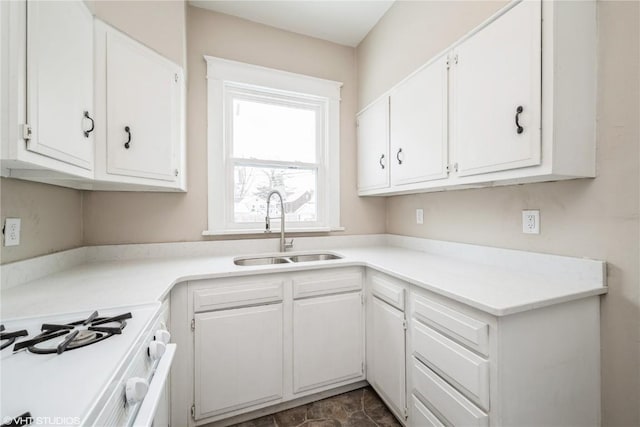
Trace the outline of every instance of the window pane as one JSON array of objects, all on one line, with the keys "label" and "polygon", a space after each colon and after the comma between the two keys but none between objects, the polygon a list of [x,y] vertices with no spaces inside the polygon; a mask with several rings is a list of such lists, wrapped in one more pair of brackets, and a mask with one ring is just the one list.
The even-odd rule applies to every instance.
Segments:
[{"label": "window pane", "polygon": [[316,110],[311,109],[235,98],[233,102],[233,156],[238,158],[305,162],[312,163],[316,161],[316,146],[317,124]]},{"label": "window pane", "polygon": [[[304,169],[290,169],[242,166],[234,166],[234,221],[239,223],[256,222],[264,223],[266,211],[266,197],[271,190],[278,190],[283,195],[286,221],[307,222],[317,221],[317,183],[316,170]],[[280,219],[280,207],[279,198],[275,195],[271,198],[270,216],[275,219]]]}]

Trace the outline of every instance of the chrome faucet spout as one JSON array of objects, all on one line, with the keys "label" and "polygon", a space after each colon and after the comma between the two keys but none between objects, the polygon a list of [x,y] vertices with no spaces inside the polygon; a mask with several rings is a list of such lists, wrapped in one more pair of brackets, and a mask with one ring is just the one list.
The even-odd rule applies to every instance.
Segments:
[{"label": "chrome faucet spout", "polygon": [[265,221],[265,232],[271,232],[269,212],[270,204],[271,197],[275,194],[277,195],[280,201],[281,220],[280,239],[280,252],[285,252],[287,248],[291,248],[293,245],[293,241],[289,242],[286,242],[285,237],[285,222],[284,201],[281,193],[276,190],[272,190],[267,196],[266,214]]}]

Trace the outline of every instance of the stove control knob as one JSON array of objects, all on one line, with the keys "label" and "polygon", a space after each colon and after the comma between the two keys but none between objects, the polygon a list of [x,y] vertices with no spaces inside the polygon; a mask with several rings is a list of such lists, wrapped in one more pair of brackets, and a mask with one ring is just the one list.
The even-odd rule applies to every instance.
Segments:
[{"label": "stove control knob", "polygon": [[128,405],[135,405],[143,400],[148,390],[149,386],[147,380],[139,377],[132,377],[127,380],[125,389],[125,393]]},{"label": "stove control knob", "polygon": [[171,334],[166,330],[162,329],[160,329],[155,332],[154,339],[165,344],[169,343],[171,338]]},{"label": "stove control knob", "polygon": [[166,344],[160,341],[155,340],[150,342],[148,349],[148,353],[149,357],[153,360],[158,360],[162,357],[164,353],[166,348]]}]

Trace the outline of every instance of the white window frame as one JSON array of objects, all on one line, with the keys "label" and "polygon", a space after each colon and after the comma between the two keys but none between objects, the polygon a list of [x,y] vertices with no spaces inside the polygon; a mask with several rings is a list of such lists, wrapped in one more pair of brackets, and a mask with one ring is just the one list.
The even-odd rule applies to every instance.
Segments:
[{"label": "white window frame", "polygon": [[[208,227],[202,235],[254,234],[264,232],[264,223],[236,223],[233,218],[234,166],[239,163],[247,165],[282,166],[286,162],[233,159],[229,140],[231,119],[225,116],[225,105],[236,93],[245,93],[251,96],[263,96],[292,102],[306,102],[319,109],[319,117],[324,121],[319,133],[321,138],[316,155],[317,173],[317,222],[286,222],[286,232],[323,232],[344,230],[340,225],[340,141],[339,137],[340,119],[340,91],[342,83],[210,56],[204,56],[207,66],[208,132]],[[279,218],[272,218],[273,231],[280,230]],[[307,163],[300,163],[301,167],[315,166]],[[277,198],[273,198],[272,203],[277,203]]]}]

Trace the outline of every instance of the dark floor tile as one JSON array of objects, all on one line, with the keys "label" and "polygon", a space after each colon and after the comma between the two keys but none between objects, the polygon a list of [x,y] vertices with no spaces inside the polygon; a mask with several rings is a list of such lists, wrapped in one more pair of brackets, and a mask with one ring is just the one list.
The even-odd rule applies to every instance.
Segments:
[{"label": "dark floor tile", "polygon": [[332,419],[318,419],[314,420],[309,420],[304,423],[299,427],[341,427],[342,425],[339,421]]},{"label": "dark floor tile", "polygon": [[366,412],[375,408],[383,407],[386,411],[387,408],[379,397],[371,387],[367,387],[363,389],[363,408]]},{"label": "dark floor tile", "polygon": [[300,425],[306,421],[307,415],[307,404],[302,406],[294,407],[294,408],[280,412],[273,415],[278,427],[295,427]]},{"label": "dark floor tile", "polygon": [[307,408],[307,420],[319,419],[345,421],[349,415],[346,411],[341,404],[332,398],[310,403]]},{"label": "dark floor tile", "polygon": [[400,424],[371,387],[367,387],[322,400],[242,423],[232,427],[400,427]]},{"label": "dark floor tile", "polygon": [[269,415],[262,417],[258,418],[235,425],[235,427],[277,427],[274,417],[275,416]]},{"label": "dark floor tile", "polygon": [[360,389],[342,394],[331,398],[331,400],[335,400],[348,414],[358,411],[362,411],[362,403],[363,389]]},{"label": "dark floor tile", "polygon": [[342,427],[377,427],[375,423],[362,411],[358,411],[351,414]]}]

